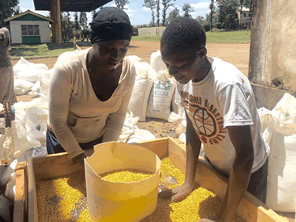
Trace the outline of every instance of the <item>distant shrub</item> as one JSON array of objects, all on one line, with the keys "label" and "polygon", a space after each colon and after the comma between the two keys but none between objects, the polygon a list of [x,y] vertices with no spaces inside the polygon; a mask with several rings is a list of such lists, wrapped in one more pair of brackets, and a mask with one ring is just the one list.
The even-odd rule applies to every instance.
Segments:
[{"label": "distant shrub", "polygon": [[210,31],[215,32],[220,32],[220,29],[216,28],[214,28]]}]

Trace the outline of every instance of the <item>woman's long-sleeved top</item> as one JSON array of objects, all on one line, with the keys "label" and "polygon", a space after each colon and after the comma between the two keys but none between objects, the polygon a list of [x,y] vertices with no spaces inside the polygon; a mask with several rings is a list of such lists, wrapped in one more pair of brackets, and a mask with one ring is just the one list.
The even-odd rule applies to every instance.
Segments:
[{"label": "woman's long-sleeved top", "polygon": [[49,107],[49,123],[52,130],[62,146],[67,151],[70,159],[84,152],[80,147],[78,143],[85,143],[90,142],[102,136],[103,136],[103,142],[113,141],[117,141],[122,129],[125,118],[128,105],[134,85],[136,73],[134,66],[126,56],[123,61],[122,70],[118,85],[111,97],[107,101],[102,101],[98,99],[93,89],[92,85],[86,65],[86,57],[89,49],[79,51],[75,51],[65,58],[58,61],[55,65],[50,84]]}]

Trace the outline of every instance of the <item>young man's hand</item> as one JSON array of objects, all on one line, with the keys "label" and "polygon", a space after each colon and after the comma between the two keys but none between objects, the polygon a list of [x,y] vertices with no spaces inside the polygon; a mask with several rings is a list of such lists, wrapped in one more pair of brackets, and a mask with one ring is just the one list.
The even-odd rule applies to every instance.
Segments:
[{"label": "young man's hand", "polygon": [[167,190],[160,192],[158,196],[161,197],[171,197],[171,201],[173,202],[180,201],[187,197],[192,191],[193,190],[193,186],[188,185],[184,183],[184,184],[178,187],[168,190]]}]

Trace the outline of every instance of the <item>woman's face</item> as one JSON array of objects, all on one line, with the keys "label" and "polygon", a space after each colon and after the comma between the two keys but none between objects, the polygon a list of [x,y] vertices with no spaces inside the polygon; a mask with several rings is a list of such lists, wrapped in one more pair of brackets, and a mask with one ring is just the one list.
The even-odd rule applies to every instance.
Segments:
[{"label": "woman's face", "polygon": [[111,41],[104,41],[96,43],[93,44],[93,48],[94,56],[98,62],[98,64],[101,68],[108,69],[108,70],[112,69],[122,61],[126,55],[130,44],[130,40],[115,40]]}]

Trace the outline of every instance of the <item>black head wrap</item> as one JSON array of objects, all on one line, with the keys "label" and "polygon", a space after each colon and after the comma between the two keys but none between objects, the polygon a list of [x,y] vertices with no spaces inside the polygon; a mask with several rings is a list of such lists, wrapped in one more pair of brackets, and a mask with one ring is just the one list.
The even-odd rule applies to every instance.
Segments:
[{"label": "black head wrap", "polygon": [[169,54],[184,50],[191,49],[198,49],[202,46],[206,46],[206,36],[205,31],[203,27],[199,22],[194,19],[186,17],[175,18],[172,22],[171,21],[164,31],[161,38],[161,44],[165,44],[167,48],[167,53]]},{"label": "black head wrap", "polygon": [[90,24],[91,28],[91,42],[93,43],[101,41],[122,40],[130,40],[132,35],[133,31],[128,15],[121,9],[113,7],[105,7],[96,13],[95,16]]}]

